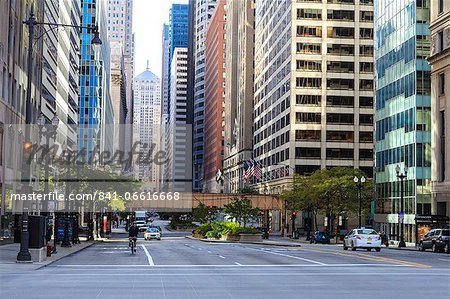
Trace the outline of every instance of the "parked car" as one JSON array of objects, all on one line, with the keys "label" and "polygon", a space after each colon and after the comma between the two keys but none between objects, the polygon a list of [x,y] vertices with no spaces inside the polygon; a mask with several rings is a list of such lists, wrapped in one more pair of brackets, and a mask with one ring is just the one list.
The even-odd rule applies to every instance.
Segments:
[{"label": "parked car", "polygon": [[144,234],[144,238],[145,240],[149,240],[154,239],[161,240],[161,235],[157,227],[151,227],[146,230]]},{"label": "parked car", "polygon": [[328,233],[319,231],[316,231],[312,237],[310,241],[311,245],[312,243],[316,244],[318,243],[325,244],[330,244],[330,237]]},{"label": "parked car", "polygon": [[346,250],[350,248],[354,251],[358,248],[368,249],[366,250],[371,252],[371,249],[375,249],[377,252],[381,251],[381,242],[382,242],[381,238],[377,232],[371,228],[369,229],[362,227],[363,228],[353,229],[347,234],[344,239],[343,249]]},{"label": "parked car", "polygon": [[427,249],[432,249],[433,252],[437,252],[442,251],[449,253],[450,231],[449,229],[431,229],[419,242],[419,250],[424,251]]}]

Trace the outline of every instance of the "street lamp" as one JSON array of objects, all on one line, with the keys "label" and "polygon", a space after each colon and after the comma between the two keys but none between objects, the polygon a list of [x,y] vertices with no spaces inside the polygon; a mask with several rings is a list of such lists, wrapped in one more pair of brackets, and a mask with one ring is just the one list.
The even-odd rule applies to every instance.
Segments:
[{"label": "street lamp", "polygon": [[353,180],[356,185],[357,191],[357,197],[359,204],[358,215],[359,227],[362,227],[362,205],[361,192],[363,185],[366,181],[366,179],[363,175],[360,179],[356,175]]},{"label": "street lamp", "polygon": [[[55,114],[51,121],[51,125],[46,126],[47,121],[45,117],[42,113],[37,120],[37,123],[39,127],[41,135],[44,135],[46,138],[46,146],[50,149],[50,139],[56,140],[57,128],[59,124],[59,117]],[[49,184],[48,180],[49,174],[49,157],[46,157],[45,162],[45,171],[44,190],[44,194],[49,194]],[[54,245],[51,253],[57,253],[56,247],[57,235],[57,227],[56,212],[54,212]],[[49,215],[49,203],[47,202],[47,209],[46,215]]]},{"label": "street lamp", "polygon": [[[33,105],[32,102],[31,89],[33,76],[33,46],[34,42],[35,26],[42,25],[61,27],[68,27],[80,29],[86,29],[93,33],[94,37],[91,42],[93,46],[101,44],[98,32],[98,26],[92,26],[89,27],[65,24],[41,22],[36,21],[33,8],[32,6],[28,20],[22,22],[27,26],[29,31],[28,41],[27,78],[27,91],[25,107],[26,107],[25,122],[25,141],[30,143],[30,130],[29,126],[33,123],[32,109]],[[21,224],[21,237],[20,250],[17,256],[17,262],[31,262],[31,255],[29,251],[28,210],[26,202],[25,201],[23,208]],[[31,171],[31,165],[22,168],[22,182],[29,182]],[[25,194],[31,193],[31,186],[27,183],[23,183],[22,188]],[[37,38],[38,39],[48,32],[48,31]]]},{"label": "street lamp", "polygon": [[399,165],[396,166],[396,171],[397,177],[400,181],[400,191],[401,195],[400,204],[400,210],[398,216],[399,236],[400,236],[399,240],[399,244],[398,247],[406,247],[406,244],[404,238],[404,218],[405,214],[404,207],[404,181],[407,177],[408,167],[405,165],[403,174],[401,171],[401,169]]}]

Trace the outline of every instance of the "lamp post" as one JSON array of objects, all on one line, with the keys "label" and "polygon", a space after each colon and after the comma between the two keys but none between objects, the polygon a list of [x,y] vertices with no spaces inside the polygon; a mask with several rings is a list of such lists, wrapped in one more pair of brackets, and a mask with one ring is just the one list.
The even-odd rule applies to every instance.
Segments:
[{"label": "lamp post", "polygon": [[[56,114],[54,116],[52,120],[50,126],[46,126],[47,122],[45,116],[41,113],[40,117],[38,118],[37,123],[40,129],[41,134],[46,136],[46,146],[50,149],[50,138],[54,140],[56,139],[57,129],[60,120]],[[46,157],[45,162],[45,171],[44,190],[44,194],[49,194],[49,184],[48,180],[49,176],[49,157]],[[57,228],[56,213],[54,210],[54,225],[53,229],[54,233],[54,239],[52,253],[55,254],[57,253],[56,247],[57,233]],[[50,214],[49,209],[49,202],[45,202],[47,206],[45,214],[48,215]]]},{"label": "lamp post", "polygon": [[399,243],[398,246],[399,248],[403,247],[407,247],[404,239],[404,218],[405,214],[404,207],[404,181],[407,177],[407,173],[408,169],[406,165],[405,164],[404,171],[405,172],[401,172],[401,168],[398,164],[396,168],[396,173],[397,177],[400,181],[400,192],[401,196],[400,203],[400,210],[398,216]]},{"label": "lamp post", "polygon": [[[33,75],[33,44],[34,40],[35,26],[45,25],[57,27],[68,27],[80,29],[86,29],[90,31],[94,34],[92,41],[93,46],[101,45],[102,41],[100,39],[97,25],[89,27],[65,24],[41,22],[38,22],[35,17],[33,8],[32,6],[28,20],[22,22],[27,26],[29,34],[28,38],[27,81],[27,90],[25,108],[26,106],[25,125],[25,130],[24,155],[29,149],[25,144],[31,143],[30,138],[31,133],[29,126],[33,123],[32,106],[31,90]],[[21,223],[21,235],[20,250],[17,256],[17,262],[31,262],[31,255],[29,251],[28,211],[27,203],[24,201]],[[22,168],[22,189],[25,194],[31,193],[31,187],[29,183],[31,171],[31,165]],[[38,39],[42,37],[46,32],[37,38]]]},{"label": "lamp post", "polygon": [[361,192],[363,185],[366,181],[366,179],[363,175],[360,179],[356,175],[353,180],[355,184],[357,189],[357,199],[359,204],[358,215],[358,222],[360,228],[362,225],[362,205]]}]

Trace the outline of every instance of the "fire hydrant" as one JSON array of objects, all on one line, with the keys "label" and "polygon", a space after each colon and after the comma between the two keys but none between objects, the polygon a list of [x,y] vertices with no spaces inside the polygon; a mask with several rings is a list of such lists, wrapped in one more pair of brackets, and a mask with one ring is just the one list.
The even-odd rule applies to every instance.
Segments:
[{"label": "fire hydrant", "polygon": [[51,257],[51,255],[53,247],[49,242],[47,245],[47,257]]}]

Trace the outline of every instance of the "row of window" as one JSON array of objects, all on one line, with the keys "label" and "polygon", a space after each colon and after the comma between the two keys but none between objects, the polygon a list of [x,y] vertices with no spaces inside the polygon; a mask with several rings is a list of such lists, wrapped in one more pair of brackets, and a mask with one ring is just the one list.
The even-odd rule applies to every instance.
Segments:
[{"label": "row of window", "polygon": [[[354,149],[342,148],[326,148],[326,159],[345,160],[354,160]],[[321,148],[300,147],[296,147],[295,152],[295,159],[321,159]],[[373,149],[359,149],[359,160],[373,160]]]},{"label": "row of window", "polygon": [[[327,61],[327,71],[337,73],[354,73],[355,69],[355,62],[337,61]],[[296,60],[296,66],[297,70],[302,71],[322,71],[322,61],[300,60]],[[360,62],[359,64],[361,73],[373,73],[373,62]]]},{"label": "row of window", "polygon": [[[341,124],[352,125],[354,124],[355,114],[345,113],[326,113],[326,122],[329,124]],[[321,113],[305,112],[296,112],[296,123],[299,124],[304,123],[317,124],[321,124]],[[359,114],[359,123],[362,125],[373,125],[373,114]]]},{"label": "row of window", "polygon": [[[326,142],[349,142],[353,143],[355,140],[355,132],[351,131],[326,131]],[[304,141],[321,142],[321,130],[296,130],[296,141]],[[359,134],[359,143],[373,143],[373,132],[365,132],[361,131]]]},{"label": "row of window", "polygon": [[[354,90],[355,80],[353,79],[331,78],[326,80],[327,86],[326,84],[327,89],[348,90]],[[296,79],[296,88],[322,88],[322,78],[298,77]],[[367,79],[360,79],[359,83],[360,90],[373,91],[374,89],[374,81]]]},{"label": "row of window", "polygon": [[[348,107],[352,108],[355,107],[356,97],[350,96],[335,96],[331,95],[326,97],[326,107]],[[313,106],[321,106],[322,95],[304,95],[296,94],[296,105]],[[373,97],[364,97],[362,95],[359,99],[359,106],[365,108],[373,108]]]},{"label": "row of window", "polygon": [[[327,27],[327,37],[330,38],[351,38],[351,39],[355,38],[355,29],[348,27]],[[296,31],[298,37],[322,37],[322,26],[297,26],[297,33]],[[359,38],[364,39],[373,39],[373,28],[359,28]]]},{"label": "row of window", "polygon": [[[327,20],[351,21],[353,22],[355,19],[355,10],[330,10],[330,8],[327,12]],[[297,9],[297,19],[305,19],[322,20],[322,9],[305,9]],[[359,20],[363,22],[372,22],[374,17],[373,11],[360,11]]]}]

